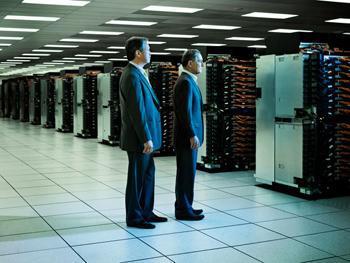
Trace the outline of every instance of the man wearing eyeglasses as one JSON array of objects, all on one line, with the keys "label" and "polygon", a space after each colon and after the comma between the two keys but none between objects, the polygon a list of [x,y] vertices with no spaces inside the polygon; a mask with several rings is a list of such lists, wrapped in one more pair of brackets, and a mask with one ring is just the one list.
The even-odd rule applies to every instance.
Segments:
[{"label": "man wearing eyeglasses", "polygon": [[126,207],[126,220],[127,226],[146,229],[156,228],[153,222],[166,222],[167,218],[158,216],[153,213],[154,201],[155,173],[155,169],[153,157],[153,151],[161,148],[161,122],[159,110],[159,102],[151,86],[144,68],[146,64],[150,63],[150,47],[146,38],[138,37],[133,37],[127,40],[125,49],[129,63],[124,69],[120,81],[121,132],[120,147],[127,152],[129,162],[125,201]]},{"label": "man wearing eyeglasses", "polygon": [[194,195],[194,186],[198,148],[203,144],[203,123],[202,110],[203,106],[201,93],[197,83],[197,75],[201,73],[203,66],[203,59],[200,52],[195,49],[190,49],[183,54],[182,61],[183,70],[175,85],[174,97],[175,119],[175,136],[176,158],[177,167],[175,193],[176,193],[175,212],[176,219],[181,220],[202,220],[204,217],[202,209],[195,209],[192,207]]}]

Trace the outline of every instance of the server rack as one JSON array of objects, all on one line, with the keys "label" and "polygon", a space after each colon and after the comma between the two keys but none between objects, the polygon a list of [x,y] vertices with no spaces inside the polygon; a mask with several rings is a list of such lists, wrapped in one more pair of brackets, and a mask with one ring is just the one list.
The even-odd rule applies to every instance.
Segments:
[{"label": "server rack", "polygon": [[206,137],[206,156],[202,156],[203,164],[198,166],[199,169],[212,172],[254,169],[255,161],[255,98],[256,94],[255,85],[255,60],[242,60],[232,59],[228,57],[215,57],[209,59],[206,65],[207,88]]},{"label": "server rack", "polygon": [[34,76],[31,84],[29,96],[29,115],[31,124],[36,125],[40,125],[41,123],[41,96],[40,81],[40,77],[38,76]]},{"label": "server rack", "polygon": [[17,79],[12,79],[10,83],[11,95],[10,99],[11,101],[11,118],[15,120],[18,120],[19,118],[20,96],[19,89],[19,84]]},{"label": "server rack", "polygon": [[2,80],[0,87],[0,117],[4,117],[4,90],[5,80]]},{"label": "server rack", "polygon": [[122,71],[122,68],[114,67],[110,73],[102,73],[98,74],[97,80],[98,92],[98,142],[105,143],[111,145],[118,145],[120,141],[121,122],[119,92],[119,82]]},{"label": "server rack", "polygon": [[55,126],[57,131],[62,132],[73,132],[74,119],[73,116],[73,104],[74,96],[73,79],[78,73],[78,71],[69,71],[61,71],[61,77],[55,79]]},{"label": "server rack", "polygon": [[11,94],[12,96],[11,84],[11,80],[6,80],[3,85],[4,85],[3,89],[4,100],[3,98],[4,106],[4,117],[9,118],[11,115],[12,107]]},{"label": "server rack", "polygon": [[174,140],[174,109],[173,102],[174,86],[176,81],[178,77],[178,71],[177,67],[170,62],[160,62],[158,63],[152,63],[149,69],[149,78],[151,85],[155,91],[160,103],[160,109],[162,129],[162,146],[157,155],[162,156],[175,155]]},{"label": "server rack", "polygon": [[19,117],[21,122],[28,122],[29,120],[29,88],[31,85],[31,79],[26,77],[22,77],[19,81],[20,102],[19,113]]},{"label": "server rack", "polygon": [[73,108],[74,116],[74,135],[78,137],[87,138],[97,138],[97,97],[97,75],[103,71],[96,69],[89,70],[83,69],[81,75],[74,78],[74,104]]},{"label": "server rack", "polygon": [[43,77],[40,81],[41,95],[41,121],[44,128],[55,128],[55,77],[50,72],[48,76],[47,74],[44,79]]}]

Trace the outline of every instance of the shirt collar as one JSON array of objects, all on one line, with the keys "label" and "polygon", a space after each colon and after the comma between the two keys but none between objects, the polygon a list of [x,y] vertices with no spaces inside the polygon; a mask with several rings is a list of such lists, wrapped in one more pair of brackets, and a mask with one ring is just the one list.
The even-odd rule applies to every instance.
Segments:
[{"label": "shirt collar", "polygon": [[145,71],[142,66],[139,65],[131,61],[128,62],[140,70],[143,75],[144,75]]},{"label": "shirt collar", "polygon": [[183,71],[184,72],[189,75],[193,78],[196,83],[198,78],[195,74],[194,74],[190,72],[184,68]]}]

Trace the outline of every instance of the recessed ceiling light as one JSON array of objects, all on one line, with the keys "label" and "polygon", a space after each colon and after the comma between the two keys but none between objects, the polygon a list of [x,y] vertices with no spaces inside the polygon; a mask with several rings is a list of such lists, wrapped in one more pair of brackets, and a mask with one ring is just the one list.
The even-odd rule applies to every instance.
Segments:
[{"label": "recessed ceiling light", "polygon": [[268,47],[265,45],[252,45],[248,46],[248,48],[252,48],[263,49]]},{"label": "recessed ceiling light", "polygon": [[99,54],[117,54],[121,52],[117,51],[91,51],[88,53]]},{"label": "recessed ceiling light", "polygon": [[224,46],[227,44],[215,43],[193,43],[192,46]]},{"label": "recessed ceiling light", "polygon": [[270,30],[267,32],[278,33],[295,33],[299,32],[306,33],[310,33],[314,31],[306,30],[290,29],[276,29],[274,30]]},{"label": "recessed ceiling light", "polygon": [[341,3],[345,3],[349,4],[350,2],[350,0],[317,0],[320,1],[330,2]]},{"label": "recessed ceiling light", "polygon": [[349,24],[350,24],[350,19],[348,18],[336,18],[338,19],[327,20],[324,22],[334,23]]},{"label": "recessed ceiling light", "polygon": [[350,32],[346,32],[342,33],[345,35],[350,35]]},{"label": "recessed ceiling light", "polygon": [[12,62],[30,62],[30,60],[18,59],[19,60],[15,59],[8,59],[5,61]]},{"label": "recessed ceiling light", "polygon": [[34,16],[24,16],[12,15],[8,15],[4,17],[4,19],[13,20],[17,20],[34,21],[56,21],[60,19],[59,17],[52,17]]},{"label": "recessed ceiling light", "polygon": [[21,40],[24,38],[22,37],[14,37],[0,36],[0,40]]},{"label": "recessed ceiling light", "polygon": [[1,49],[0,49],[1,52],[3,50]]},{"label": "recessed ceiling light", "polygon": [[151,52],[151,55],[168,55],[172,53],[169,52]]},{"label": "recessed ceiling light", "polygon": [[0,43],[0,46],[11,46],[13,44],[7,43]]},{"label": "recessed ceiling light", "polygon": [[26,56],[49,56],[52,54],[38,53],[24,53],[21,55]]},{"label": "recessed ceiling light", "polygon": [[44,47],[59,48],[77,48],[80,46],[76,45],[59,45],[53,44],[55,45],[44,45]]},{"label": "recessed ceiling light", "polygon": [[77,54],[74,56],[81,57],[100,57],[103,55],[99,55],[85,54]]},{"label": "recessed ceiling light", "polygon": [[160,34],[162,35],[158,35],[157,37],[172,38],[195,38],[199,36],[200,35],[193,35],[177,34]]},{"label": "recessed ceiling light", "polygon": [[89,39],[73,38],[65,38],[58,41],[65,42],[85,42],[90,43],[97,42],[100,40],[93,39]]},{"label": "recessed ceiling light", "polygon": [[35,4],[52,5],[59,5],[76,6],[83,6],[87,5],[90,1],[86,1],[70,0],[54,0],[56,1],[50,0],[23,0],[22,3],[29,4]]},{"label": "recessed ceiling light", "polygon": [[73,63],[76,61],[70,60],[52,60],[52,62],[64,63],[68,62],[66,63]]},{"label": "recessed ceiling light", "polygon": [[110,61],[95,61],[95,63],[110,63]]},{"label": "recessed ceiling light", "polygon": [[68,60],[86,60],[89,58],[77,57],[66,57],[61,59],[65,60],[67,59]]},{"label": "recessed ceiling light", "polygon": [[125,47],[121,46],[111,46],[106,49],[125,49]]},{"label": "recessed ceiling light", "polygon": [[189,49],[185,48],[167,48],[163,50],[172,51],[186,51]]},{"label": "recessed ceiling light", "polygon": [[157,24],[157,22],[138,21],[121,20],[111,20],[105,23],[105,24],[122,25],[140,26],[151,26],[155,24]]},{"label": "recessed ceiling light", "polygon": [[56,53],[60,53],[64,51],[62,50],[58,50],[44,49],[35,49],[31,51],[36,52],[41,52]]},{"label": "recessed ceiling light", "polygon": [[255,41],[264,40],[264,38],[247,37],[228,37],[230,38],[225,38],[225,40],[230,40],[245,41]]},{"label": "recessed ceiling light", "polygon": [[20,28],[4,27],[0,27],[0,31],[13,32],[35,32],[39,31],[39,29],[29,28]]},{"label": "recessed ceiling light", "polygon": [[113,35],[115,36],[124,34],[124,32],[120,32],[104,31],[83,31],[78,34],[81,34],[97,35]]},{"label": "recessed ceiling light", "polygon": [[202,10],[204,9],[192,8],[177,7],[169,6],[151,5],[142,9],[142,10],[147,11],[151,11],[166,12],[183,13],[194,13]]},{"label": "recessed ceiling light", "polygon": [[31,57],[27,56],[29,57],[14,57],[14,59],[40,59],[40,57]]},{"label": "recessed ceiling light", "polygon": [[286,19],[298,16],[299,15],[291,14],[274,13],[260,12],[253,12],[251,13],[250,13],[242,15],[244,17],[249,17],[262,18],[279,19]]},{"label": "recessed ceiling light", "polygon": [[21,62],[1,62],[1,64],[9,64],[13,65],[20,64],[24,64]]},{"label": "recessed ceiling light", "polygon": [[153,45],[161,45],[167,43],[163,41],[148,41],[148,44]]},{"label": "recessed ceiling light", "polygon": [[127,59],[123,58],[111,58],[107,60],[111,61],[127,61]]},{"label": "recessed ceiling light", "polygon": [[200,24],[202,25],[198,25],[191,28],[201,29],[205,29],[222,30],[232,30],[242,28],[239,26],[230,26],[220,25],[216,25]]}]

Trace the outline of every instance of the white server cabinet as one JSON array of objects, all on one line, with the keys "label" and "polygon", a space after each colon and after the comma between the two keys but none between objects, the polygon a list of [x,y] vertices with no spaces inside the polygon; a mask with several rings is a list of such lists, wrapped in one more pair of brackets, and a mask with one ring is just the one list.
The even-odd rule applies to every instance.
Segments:
[{"label": "white server cabinet", "polygon": [[[198,85],[200,89],[202,96],[203,104],[206,104],[206,79],[207,81],[206,74],[206,65],[205,63],[201,73],[198,77]],[[202,146],[198,149],[197,159],[197,163],[204,164],[202,160],[202,156],[206,156],[206,115],[203,111],[203,130],[204,128],[203,138],[204,138]]]},{"label": "white server cabinet", "polygon": [[275,142],[275,131],[274,127],[275,117],[275,78],[276,62],[275,64],[276,56],[274,55],[265,55],[256,60],[256,86],[260,92],[260,95],[256,102],[256,169],[255,176],[257,181],[271,184],[275,178],[274,172],[275,166],[274,148]]},{"label": "white server cabinet", "polygon": [[73,81],[74,89],[73,111],[74,115],[74,127],[73,129],[74,135],[79,136],[81,135],[81,132],[83,128],[83,76],[76,76]]},{"label": "white server cabinet", "polygon": [[111,110],[109,102],[111,98],[111,77],[110,73],[100,73],[97,78],[98,94],[98,142],[109,142],[110,135],[111,131]]}]

